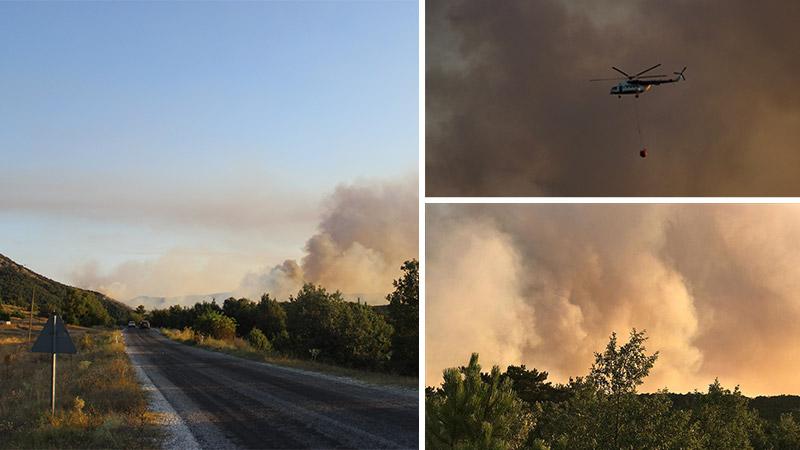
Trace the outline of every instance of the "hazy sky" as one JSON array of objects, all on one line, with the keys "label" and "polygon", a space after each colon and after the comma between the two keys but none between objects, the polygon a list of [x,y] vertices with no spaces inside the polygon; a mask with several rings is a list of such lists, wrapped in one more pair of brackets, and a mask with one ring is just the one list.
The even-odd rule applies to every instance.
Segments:
[{"label": "hazy sky", "polygon": [[337,188],[416,182],[418,127],[417,3],[413,1],[386,2],[254,2],[0,3],[0,206],[0,252],[37,271],[64,282],[85,281],[87,272],[97,276],[127,273],[125,267],[163,264],[160,273],[175,279],[149,285],[142,274],[135,290],[130,285],[123,294],[176,295],[236,289],[246,273],[305,255],[304,245],[330,213]]},{"label": "hazy sky", "polygon": [[661,353],[644,387],[647,392],[666,387],[673,391],[705,390],[716,376],[728,388],[739,383],[746,394],[800,393],[800,348],[800,206],[793,204],[773,205],[645,205],[552,205],[431,205],[426,208],[426,385],[440,384],[442,369],[467,363],[471,352],[479,352],[484,367],[525,364],[550,373],[552,381],[566,382],[569,377],[587,375],[595,352],[602,351],[614,330],[624,343],[631,328],[648,330],[648,351]]},{"label": "hazy sky", "polygon": [[[429,195],[442,196],[617,196],[800,195],[800,90],[795,86],[800,63],[794,42],[800,42],[800,3],[790,0],[515,0],[492,2],[477,0],[431,0],[426,3],[426,184]],[[686,82],[658,86],[638,99],[608,95],[615,82],[588,82],[594,78],[616,77],[612,65],[633,74],[659,63],[664,65],[651,74],[671,74],[687,65]],[[650,150],[646,160],[638,156],[643,145]],[[637,114],[642,133],[641,141],[637,129]]]}]

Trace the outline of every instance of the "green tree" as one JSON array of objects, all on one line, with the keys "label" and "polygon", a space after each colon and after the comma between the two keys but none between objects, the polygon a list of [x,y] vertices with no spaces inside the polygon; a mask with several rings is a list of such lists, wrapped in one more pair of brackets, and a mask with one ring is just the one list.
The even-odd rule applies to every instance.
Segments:
[{"label": "green tree", "polygon": [[674,409],[666,391],[647,395],[638,395],[635,390],[643,381],[656,361],[658,353],[647,355],[644,344],[647,339],[644,331],[638,333],[635,329],[631,332],[629,342],[618,347],[616,334],[612,334],[604,353],[595,353],[595,362],[588,377],[573,380],[563,389],[568,400],[559,402],[545,402],[542,406],[543,412],[540,424],[534,435],[541,438],[555,449],[634,449],[647,448],[670,449],[687,449],[700,448],[698,427],[691,424],[691,412]]},{"label": "green tree", "polygon": [[791,413],[785,413],[780,416],[777,426],[775,425],[770,438],[770,443],[775,450],[783,450],[796,449],[800,448],[800,424],[798,424]]},{"label": "green tree", "polygon": [[77,324],[82,326],[109,325],[113,323],[113,319],[109,314],[107,309],[103,306],[94,293],[73,289],[69,289],[66,296],[60,308],[60,314],[67,323]]},{"label": "green tree", "polygon": [[343,364],[374,369],[382,367],[388,360],[392,327],[369,306],[344,301],[340,292],[329,293],[322,287],[306,283],[287,305],[287,327],[294,351],[299,355],[308,355],[310,349],[319,349],[321,357]]},{"label": "green tree", "polygon": [[247,336],[248,334],[255,325],[257,308],[255,303],[245,298],[236,299],[232,297],[225,300],[223,304],[222,310],[225,315],[234,319],[237,324],[237,334],[241,336]]},{"label": "green tree", "polygon": [[748,407],[749,400],[743,395],[737,386],[732,391],[723,387],[717,378],[709,387],[707,394],[701,397],[696,419],[704,437],[703,448],[714,449],[754,449],[754,441],[760,440],[763,432],[762,424],[757,413]]},{"label": "green tree", "polygon": [[355,366],[373,369],[383,368],[389,361],[391,350],[391,339],[393,332],[392,326],[369,305],[349,302],[344,302],[338,305],[335,322],[336,347],[333,354],[337,360],[347,362]]},{"label": "green tree", "polygon": [[196,332],[218,339],[232,339],[235,337],[236,325],[233,319],[215,311],[209,311],[197,318],[193,327]]},{"label": "green tree", "polygon": [[289,337],[287,329],[287,313],[283,306],[277,301],[271,298],[269,294],[265,293],[261,298],[255,309],[255,316],[254,325],[264,332],[273,345],[279,350],[285,350],[289,344]]},{"label": "green tree", "polygon": [[520,399],[533,406],[536,402],[565,400],[565,392],[554,387],[550,382],[546,381],[549,375],[548,372],[540,372],[535,368],[528,370],[525,365],[517,366],[510,365],[507,370],[500,376],[512,380],[514,389]]},{"label": "green tree", "polygon": [[478,354],[473,354],[468,366],[460,368],[449,368],[444,371],[444,382],[441,388],[426,394],[426,449],[517,449],[522,447],[534,422],[532,414],[525,409],[524,404],[516,395],[512,388],[511,379],[502,379],[499,368],[495,366],[488,377],[482,377],[478,360]]},{"label": "green tree", "polygon": [[645,331],[638,332],[635,328],[630,332],[629,342],[617,348],[617,338],[616,333],[612,333],[604,353],[595,353],[595,361],[592,366],[588,379],[600,391],[609,395],[616,395],[636,392],[636,388],[641,384],[658,358],[658,352],[647,356],[644,344],[647,339]]},{"label": "green tree", "polygon": [[386,297],[389,302],[389,312],[390,322],[394,329],[394,334],[392,338],[392,364],[400,373],[408,375],[417,375],[419,368],[419,275],[418,271],[419,265],[416,258],[405,262],[401,268],[403,274],[401,278],[393,281],[395,290]]}]

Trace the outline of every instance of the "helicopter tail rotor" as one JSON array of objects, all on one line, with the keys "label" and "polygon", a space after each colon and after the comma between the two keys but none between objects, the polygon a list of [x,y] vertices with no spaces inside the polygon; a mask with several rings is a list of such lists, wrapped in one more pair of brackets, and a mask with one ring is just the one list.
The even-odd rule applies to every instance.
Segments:
[{"label": "helicopter tail rotor", "polygon": [[675,76],[676,74],[680,80],[686,81],[686,79],[684,75],[684,73],[687,68],[688,67],[684,67],[680,72],[674,72]]}]

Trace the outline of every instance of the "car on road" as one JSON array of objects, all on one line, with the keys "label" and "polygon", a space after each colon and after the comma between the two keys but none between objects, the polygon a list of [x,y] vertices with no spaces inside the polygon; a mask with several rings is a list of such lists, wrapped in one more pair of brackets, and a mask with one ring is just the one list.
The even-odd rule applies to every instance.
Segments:
[{"label": "car on road", "polygon": [[144,320],[139,324],[139,328],[144,329],[148,329],[150,328],[150,324],[149,321],[145,320]]},{"label": "car on road", "polygon": [[136,326],[136,322],[132,320],[128,322],[128,328],[135,328]]}]

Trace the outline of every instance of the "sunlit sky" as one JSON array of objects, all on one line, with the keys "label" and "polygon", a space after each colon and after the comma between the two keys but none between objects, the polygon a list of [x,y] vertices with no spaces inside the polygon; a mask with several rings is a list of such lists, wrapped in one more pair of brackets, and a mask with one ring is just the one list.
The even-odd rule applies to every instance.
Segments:
[{"label": "sunlit sky", "polygon": [[259,2],[1,3],[0,12],[0,252],[38,272],[69,283],[78,267],[94,262],[101,273],[129,261],[144,261],[175,254],[225,269],[186,289],[228,289],[247,271],[300,255],[305,241],[316,229],[323,200],[340,184],[366,179],[392,179],[416,173],[418,118],[417,1],[393,2]]}]

